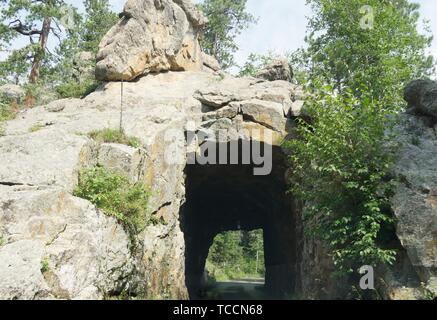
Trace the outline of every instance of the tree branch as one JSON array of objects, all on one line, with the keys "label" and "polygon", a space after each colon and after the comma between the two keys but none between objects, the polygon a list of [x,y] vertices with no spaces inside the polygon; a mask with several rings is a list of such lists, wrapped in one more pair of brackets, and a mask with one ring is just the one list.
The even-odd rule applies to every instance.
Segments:
[{"label": "tree branch", "polygon": [[[40,35],[43,33],[41,32],[43,31],[34,29],[28,26],[23,25],[21,21],[18,19],[14,21],[13,20],[10,24],[9,22],[9,28],[25,36]],[[13,25],[13,24],[17,24],[18,25]]]}]

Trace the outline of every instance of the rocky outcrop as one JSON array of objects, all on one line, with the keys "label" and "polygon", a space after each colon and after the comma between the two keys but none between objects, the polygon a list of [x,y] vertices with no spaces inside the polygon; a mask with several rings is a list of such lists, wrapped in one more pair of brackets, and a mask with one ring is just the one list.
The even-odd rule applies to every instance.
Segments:
[{"label": "rocky outcrop", "polygon": [[427,80],[415,80],[406,87],[404,95],[405,99],[408,103],[409,110],[407,111],[411,114],[415,114],[433,117],[437,119],[437,84],[435,81]]},{"label": "rocky outcrop", "polygon": [[3,242],[0,248],[0,298],[5,299],[102,299],[107,294],[120,292],[128,288],[134,267],[131,257],[129,240],[127,235],[115,219],[106,216],[87,201],[74,197],[60,187],[37,187],[0,184],[0,232]]},{"label": "rocky outcrop", "polygon": [[396,191],[391,204],[397,220],[397,235],[421,281],[428,286],[436,295],[437,291],[437,161],[437,93],[437,82],[425,80],[419,80],[411,83],[405,90],[405,97],[410,107],[409,114],[402,116],[400,125],[396,129],[396,139],[401,147],[396,162],[394,173],[396,177]]},{"label": "rocky outcrop", "polygon": [[[251,139],[253,130],[265,130],[272,133],[278,146],[287,134],[293,102],[300,94],[298,89],[290,83],[283,81],[269,82],[253,78],[236,78],[203,71],[152,74],[124,84],[123,124],[126,135],[139,138],[141,147],[137,148],[108,143],[98,144],[88,137],[86,133],[107,128],[118,128],[120,113],[120,83],[110,82],[83,99],[65,99],[23,111],[16,119],[6,123],[4,135],[0,140],[0,236],[3,241],[0,247],[0,298],[35,299],[56,298],[91,299],[108,297],[126,292],[144,298],[188,298],[185,273],[185,241],[181,222],[186,190],[185,179],[188,145],[183,142],[190,122],[194,132],[204,131],[213,137],[218,129],[225,129],[229,134],[226,139]],[[148,227],[135,238],[135,246],[117,220],[107,216],[87,201],[71,195],[78,182],[78,174],[82,168],[92,166],[98,163],[128,176],[135,182],[140,181],[150,186],[152,193],[149,209],[159,223]],[[172,162],[168,146],[179,137],[182,141],[171,149],[181,156],[181,161]]]},{"label": "rocky outcrop", "polygon": [[288,60],[284,58],[285,59],[275,59],[269,63],[261,70],[257,72],[256,77],[264,79],[269,81],[282,80],[287,81],[291,81],[293,77],[293,72]]},{"label": "rocky outcrop", "polygon": [[206,20],[195,7],[190,0],[129,0],[126,4],[119,23],[110,30],[106,36],[102,39],[97,57],[96,77],[100,80],[111,81],[123,80],[130,81],[144,74],[165,71],[201,70],[202,66],[201,50],[198,41],[198,34],[201,27],[205,24]]},{"label": "rocky outcrop", "polygon": [[0,86],[0,98],[4,98],[10,101],[15,101],[16,103],[20,103],[24,100],[25,96],[26,93],[24,89],[17,85],[11,84],[7,84]]},{"label": "rocky outcrop", "polygon": [[84,51],[76,53],[73,59],[73,76],[77,82],[82,83],[94,78],[95,60],[95,56],[92,52]]}]

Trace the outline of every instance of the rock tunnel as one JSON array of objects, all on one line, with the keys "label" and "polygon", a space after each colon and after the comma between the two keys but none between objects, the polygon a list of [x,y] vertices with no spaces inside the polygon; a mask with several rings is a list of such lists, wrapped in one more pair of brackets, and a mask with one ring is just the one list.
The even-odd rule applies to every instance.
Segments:
[{"label": "rock tunnel", "polygon": [[294,218],[290,195],[286,195],[287,187],[285,178],[286,172],[286,166],[285,157],[280,147],[272,146],[273,159],[272,172],[268,175],[254,175],[255,163],[243,164],[240,157],[238,164],[224,164],[202,165],[197,163],[186,166],[186,201],[181,213],[181,224],[184,232],[186,249],[185,255],[186,283],[191,299],[197,299],[202,286],[205,264],[209,250],[216,235],[225,231],[262,229],[264,234],[264,251],[266,268],[265,281],[266,292],[273,298],[283,298],[293,293],[296,281],[295,277],[296,261],[296,238]]}]

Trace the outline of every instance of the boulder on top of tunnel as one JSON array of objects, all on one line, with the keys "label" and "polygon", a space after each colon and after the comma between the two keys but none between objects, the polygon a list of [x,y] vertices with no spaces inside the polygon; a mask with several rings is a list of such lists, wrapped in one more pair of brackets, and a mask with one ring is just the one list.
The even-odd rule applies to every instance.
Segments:
[{"label": "boulder on top of tunnel", "polygon": [[195,70],[202,70],[203,62],[198,37],[200,30],[207,20],[197,9],[190,0],[128,0],[121,15],[121,20],[105,35],[100,44],[97,59],[96,75],[97,79],[107,81],[133,80],[141,75],[153,72]]}]

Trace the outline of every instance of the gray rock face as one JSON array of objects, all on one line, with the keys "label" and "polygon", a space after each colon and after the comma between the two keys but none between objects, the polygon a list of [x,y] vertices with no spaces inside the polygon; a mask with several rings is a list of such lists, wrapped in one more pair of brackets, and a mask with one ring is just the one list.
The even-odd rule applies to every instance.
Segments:
[{"label": "gray rock face", "polygon": [[101,145],[98,151],[98,163],[103,166],[118,173],[125,175],[132,178],[133,182],[137,182],[139,178],[142,169],[142,165],[144,160],[144,156],[140,149],[130,147],[125,145],[105,143]]},{"label": "gray rock face", "polygon": [[423,283],[432,282],[437,276],[437,135],[433,128],[429,126],[430,119],[425,117],[418,117],[405,115],[398,129],[397,139],[402,145],[396,164],[395,171],[397,183],[396,192],[392,201],[392,205],[397,221],[397,234],[402,245],[405,249],[411,262]]},{"label": "gray rock face", "polygon": [[437,119],[437,82],[429,80],[415,80],[408,85],[405,90],[404,95],[405,100],[409,103],[410,113],[415,113],[423,115],[431,116]]},{"label": "gray rock face", "polygon": [[[437,133],[434,128],[436,120],[437,93],[437,83],[429,80],[415,80],[405,88],[405,98],[409,106],[408,114],[402,115],[400,124],[394,130],[396,141],[400,146],[393,173],[395,177],[396,185],[395,193],[392,199],[392,208],[397,220],[397,235],[405,251],[404,260],[408,260],[408,264],[412,266],[420,281],[424,283],[431,292],[437,293],[436,281],[437,276]],[[417,290],[413,286],[409,290],[417,296]],[[395,272],[390,278],[396,280]],[[394,295],[407,293],[399,291]]]},{"label": "gray rock face", "polygon": [[[182,156],[181,163],[168,162],[168,132],[177,132],[183,140],[188,120],[194,122],[194,131],[226,129],[232,139],[251,138],[251,130],[260,129],[270,131],[278,144],[287,134],[284,129],[287,113],[298,90],[286,81],[268,82],[252,78],[221,77],[213,72],[170,72],[147,76],[124,84],[124,129],[127,135],[139,138],[142,147],[138,149],[116,144],[98,144],[87,137],[87,133],[107,128],[119,128],[120,83],[110,82],[84,99],[64,99],[27,110],[14,120],[5,123],[5,136],[0,138],[0,237],[6,241],[0,248],[0,298],[39,299],[67,298],[76,299],[102,298],[128,289],[147,298],[188,298],[185,277],[185,242],[180,220],[180,212],[185,200],[186,144],[175,145]],[[134,181],[141,181],[148,185],[152,192],[149,209],[161,223],[149,226],[136,238],[137,246],[133,253],[129,250],[130,242],[122,227],[113,219],[106,216],[87,201],[73,197],[72,192],[77,184],[79,170],[98,163],[126,175]],[[49,270],[41,272],[42,262],[47,263]],[[11,268],[20,270],[19,274],[11,273]],[[254,99],[257,103],[252,106],[249,102]]]},{"label": "gray rock face", "polygon": [[[194,97],[200,101],[204,105],[212,109],[219,109],[232,103],[241,104],[245,101],[255,99],[259,100],[264,104],[271,106],[275,104],[283,109],[278,114],[283,118],[287,116],[293,116],[298,117],[302,115],[303,104],[304,96],[300,88],[286,81],[280,80],[268,82],[253,78],[239,78],[225,77],[225,78],[205,88],[200,89],[195,93]],[[244,103],[245,107],[242,112],[247,115],[257,111],[246,113],[249,109],[247,103]],[[283,131],[282,123],[275,122],[278,126],[274,129],[278,131]],[[256,105],[252,105],[252,109],[256,109]],[[270,109],[262,107],[262,111]]]},{"label": "gray rock face", "polygon": [[206,20],[189,0],[129,0],[125,5],[120,22],[110,30],[106,36],[102,39],[97,59],[96,75],[97,79],[109,81],[126,80],[132,80],[143,74],[171,70],[175,71],[190,70],[200,70],[202,66],[201,52],[198,40],[199,29],[205,24]]},{"label": "gray rock face", "polygon": [[0,97],[3,97],[11,101],[15,101],[18,103],[22,102],[24,98],[26,93],[24,89],[17,85],[11,84],[6,84],[1,86],[0,87]]},{"label": "gray rock face", "polygon": [[256,78],[261,78],[269,81],[282,80],[287,81],[291,81],[293,77],[293,72],[291,67],[286,59],[276,59],[270,63],[256,74]]},{"label": "gray rock face", "polygon": [[5,243],[0,248],[0,298],[6,299],[100,299],[112,292],[119,292],[127,287],[134,267],[131,256],[129,238],[121,226],[112,218],[106,216],[87,201],[76,198],[58,188],[49,188],[0,186],[0,232]]},{"label": "gray rock face", "polygon": [[219,63],[214,57],[209,55],[202,52],[202,57],[203,65],[213,71],[219,71],[221,68]]},{"label": "gray rock face", "polygon": [[77,53],[74,57],[73,63],[74,71],[74,76],[79,83],[82,83],[87,80],[94,77],[94,67],[93,67],[95,60],[95,55],[91,52],[86,51],[82,51]]}]

